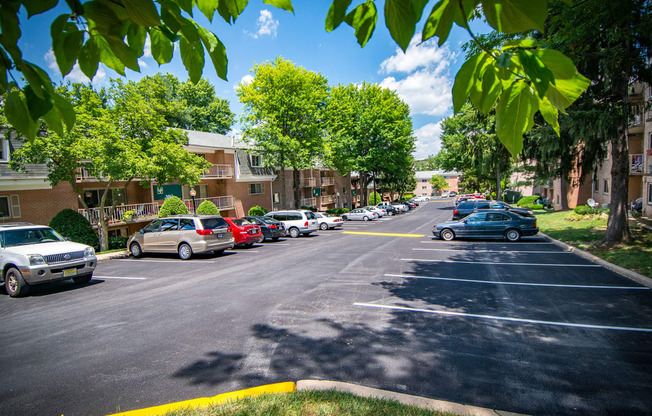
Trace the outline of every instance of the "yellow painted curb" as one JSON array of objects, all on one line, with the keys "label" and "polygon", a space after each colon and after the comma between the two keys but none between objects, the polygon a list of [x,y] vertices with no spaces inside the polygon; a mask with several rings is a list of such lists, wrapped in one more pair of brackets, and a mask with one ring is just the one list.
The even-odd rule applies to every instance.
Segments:
[{"label": "yellow painted curb", "polygon": [[238,391],[225,393],[211,397],[207,397],[184,401],[124,412],[116,413],[108,416],[159,416],[171,411],[190,408],[192,409],[203,408],[213,405],[236,400],[246,397],[253,397],[265,394],[273,394],[294,392],[296,389],[296,385],[293,381],[266,385]]},{"label": "yellow painted curb", "polygon": [[346,234],[368,235],[388,236],[401,237],[412,237],[421,238],[425,235],[408,234],[386,233],[363,232],[362,232],[344,231],[341,233]]}]

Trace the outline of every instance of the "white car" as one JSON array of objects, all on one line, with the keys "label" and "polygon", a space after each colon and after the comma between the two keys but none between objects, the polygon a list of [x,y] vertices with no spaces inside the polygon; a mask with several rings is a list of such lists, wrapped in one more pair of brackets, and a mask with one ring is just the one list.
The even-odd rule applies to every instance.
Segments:
[{"label": "white car", "polygon": [[46,226],[34,225],[30,223],[8,223],[0,225],[0,267],[4,272],[0,274],[0,278],[4,283],[7,294],[12,297],[18,297],[26,294],[30,286],[53,281],[71,279],[77,283],[88,283],[91,279],[97,264],[97,259],[93,247],[67,240],[51,228]]},{"label": "white car", "polygon": [[414,197],[414,201],[419,202],[427,202],[431,199],[429,197],[425,196],[419,196],[415,198]]},{"label": "white car", "polygon": [[282,211],[275,211],[267,213],[263,216],[272,218],[283,223],[287,233],[291,238],[296,238],[300,235],[308,236],[309,234],[318,230],[319,228],[318,222],[315,214],[310,211],[304,210],[286,210]]},{"label": "white car", "polygon": [[330,229],[334,229],[338,227],[342,227],[343,223],[342,217],[326,213],[322,213],[316,212],[314,214],[318,221],[320,230],[324,231]]},{"label": "white car", "polygon": [[397,211],[405,213],[405,212],[409,211],[409,207],[402,203],[392,203],[392,207],[393,205]]},{"label": "white car", "polygon": [[358,220],[367,221],[374,220],[379,218],[378,214],[363,208],[358,208],[342,215],[343,220]]},{"label": "white car", "polygon": [[376,212],[380,218],[387,214],[387,211],[384,209],[379,207],[373,206],[365,206],[367,207],[363,207],[363,208],[373,212]]}]

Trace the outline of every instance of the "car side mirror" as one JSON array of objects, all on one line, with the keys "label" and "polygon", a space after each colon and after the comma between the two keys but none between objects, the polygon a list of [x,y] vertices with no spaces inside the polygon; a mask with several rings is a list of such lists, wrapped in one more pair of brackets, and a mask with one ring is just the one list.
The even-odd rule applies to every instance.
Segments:
[{"label": "car side mirror", "polygon": [[144,229],[140,229],[139,232],[140,234],[144,234],[145,233]]},{"label": "car side mirror", "polygon": [[64,237],[64,240],[67,241],[72,241],[70,237]]}]

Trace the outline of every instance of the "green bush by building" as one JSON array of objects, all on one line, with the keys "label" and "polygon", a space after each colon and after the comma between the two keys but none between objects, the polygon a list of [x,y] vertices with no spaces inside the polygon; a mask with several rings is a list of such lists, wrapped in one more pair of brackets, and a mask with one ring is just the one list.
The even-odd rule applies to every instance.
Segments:
[{"label": "green bush by building", "polygon": [[73,241],[95,247],[97,249],[99,246],[99,241],[97,233],[92,227],[88,220],[80,213],[71,209],[64,209],[55,215],[50,222],[49,226],[63,236],[69,238]]},{"label": "green bush by building", "polygon": [[166,199],[159,210],[159,218],[161,218],[173,215],[177,215],[188,214],[188,208],[181,199],[175,196],[173,196]]},{"label": "green bush by building", "polygon": [[216,205],[212,202],[208,200],[205,200],[198,206],[196,212],[197,214],[216,215],[220,215],[219,211]]},{"label": "green bush by building", "polygon": [[248,214],[250,216],[264,216],[268,211],[264,207],[260,206],[254,206],[249,209]]}]

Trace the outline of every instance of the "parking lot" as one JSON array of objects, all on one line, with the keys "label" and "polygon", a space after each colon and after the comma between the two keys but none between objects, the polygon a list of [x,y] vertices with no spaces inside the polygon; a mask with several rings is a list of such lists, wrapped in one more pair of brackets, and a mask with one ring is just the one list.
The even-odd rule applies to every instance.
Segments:
[{"label": "parking lot", "polygon": [[31,297],[19,299],[0,298],[0,312],[5,317],[0,348],[1,382],[0,414],[102,414],[209,395],[273,382],[313,378],[343,381],[456,402],[530,414],[649,414],[652,410],[652,293],[649,289],[557,247],[540,236],[524,238],[518,243],[490,240],[432,240],[431,225],[451,217],[452,201],[435,201],[421,206],[414,212],[375,222],[346,222],[343,230],[320,231],[313,236],[260,244],[248,249],[230,250],[219,258],[201,254],[186,262],[164,255],[101,262],[90,285],[79,286],[66,282],[38,288]]}]

